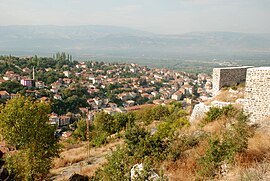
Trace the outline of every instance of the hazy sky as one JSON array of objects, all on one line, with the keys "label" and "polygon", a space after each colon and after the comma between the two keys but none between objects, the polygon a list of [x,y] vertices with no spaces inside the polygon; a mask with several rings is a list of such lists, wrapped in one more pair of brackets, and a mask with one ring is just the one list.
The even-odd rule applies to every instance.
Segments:
[{"label": "hazy sky", "polygon": [[0,0],[0,25],[94,25],[108,25],[125,26],[157,33],[174,34],[178,34],[187,32],[210,31],[231,31],[261,33],[270,33],[270,0]]}]

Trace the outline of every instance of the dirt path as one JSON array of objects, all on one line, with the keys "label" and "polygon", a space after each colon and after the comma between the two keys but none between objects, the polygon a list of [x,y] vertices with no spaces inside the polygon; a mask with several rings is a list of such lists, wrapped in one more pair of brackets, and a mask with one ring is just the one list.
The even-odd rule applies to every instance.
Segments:
[{"label": "dirt path", "polygon": [[109,144],[103,147],[99,148],[93,148],[90,150],[90,154],[88,154],[87,149],[85,143],[83,146],[65,151],[62,152],[59,158],[55,160],[56,166],[50,171],[53,176],[52,175],[51,180],[61,181],[59,180],[67,180],[72,174],[77,173],[90,176],[94,173],[97,168],[98,168],[107,161],[106,156],[110,154],[112,151],[116,149],[117,145],[123,144],[123,140],[119,140],[117,141]]}]

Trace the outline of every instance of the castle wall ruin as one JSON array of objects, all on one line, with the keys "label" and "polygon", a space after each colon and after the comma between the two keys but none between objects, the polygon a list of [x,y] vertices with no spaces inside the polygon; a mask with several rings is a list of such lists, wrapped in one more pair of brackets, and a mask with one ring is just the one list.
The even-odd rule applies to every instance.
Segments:
[{"label": "castle wall ruin", "polygon": [[242,82],[245,82],[246,78],[246,73],[248,68],[251,68],[251,66],[244,66],[242,67],[232,67],[218,68],[214,68],[213,71],[213,96],[217,95],[219,91],[222,87],[236,85]]},{"label": "castle wall ruin", "polygon": [[245,93],[244,111],[250,116],[250,121],[254,122],[259,123],[258,121],[262,121],[267,118],[270,118],[270,67],[259,67],[257,68],[251,68],[247,70],[246,82]]},{"label": "castle wall ruin", "polygon": [[[220,89],[225,86],[231,86],[238,83],[245,82],[245,88],[244,99],[238,100],[238,103],[242,104],[245,112],[249,116],[250,122],[258,124],[262,124],[267,123],[263,121],[270,120],[270,67],[255,67],[248,66],[244,67],[239,67],[217,68],[213,68],[213,96],[217,95]],[[195,122],[203,117],[207,111],[209,111],[210,107],[222,107],[229,104],[234,104],[232,103],[226,102],[212,101],[210,105],[199,104],[194,107],[190,120],[191,122]]]}]

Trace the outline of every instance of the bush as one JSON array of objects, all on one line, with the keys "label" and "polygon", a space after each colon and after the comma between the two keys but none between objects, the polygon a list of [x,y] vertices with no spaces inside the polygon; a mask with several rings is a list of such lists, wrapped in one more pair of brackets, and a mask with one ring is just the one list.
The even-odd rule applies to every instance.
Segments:
[{"label": "bush", "polygon": [[200,166],[199,175],[206,177],[213,177],[219,173],[220,167],[223,162],[230,163],[234,163],[234,158],[237,153],[241,153],[246,151],[248,146],[248,138],[252,136],[252,132],[250,131],[249,127],[246,122],[248,118],[241,112],[236,112],[235,119],[235,123],[231,123],[230,127],[222,133],[218,135],[215,135],[209,138],[208,143],[208,147],[204,156],[200,158],[199,162]]},{"label": "bush", "polygon": [[189,126],[190,124],[190,122],[185,118],[180,118],[174,121],[170,121],[162,122],[162,123],[158,125],[157,131],[156,135],[157,133],[162,139],[173,136],[174,132],[179,129],[185,126]]},{"label": "bush", "polygon": [[203,138],[203,134],[201,135],[197,135],[191,134],[193,135],[183,135],[179,137],[177,134],[174,139],[170,141],[167,151],[167,159],[174,161],[175,161],[180,158],[183,152],[196,146],[197,146],[201,138]]},{"label": "bush", "polygon": [[113,134],[120,131],[124,128],[125,128],[127,124],[132,125],[133,125],[135,120],[135,116],[134,113],[118,113],[114,115],[111,115],[107,113],[103,112],[98,112],[100,113],[96,114],[95,121],[94,119],[95,128],[101,131],[104,131],[108,133],[109,134]]},{"label": "bush", "polygon": [[[76,128],[72,135],[76,138],[80,138],[83,141],[87,140],[87,120],[84,120],[82,119],[77,122],[76,123]],[[89,125],[89,130],[90,132],[93,128],[93,127]]]},{"label": "bush", "polygon": [[144,129],[136,125],[132,127],[127,129],[127,131],[125,133],[125,143],[127,143],[127,147],[130,152],[132,153],[136,148],[141,141],[141,140],[145,139],[146,135],[149,135],[149,133]]},{"label": "bush", "polygon": [[106,144],[107,142],[108,133],[107,133],[103,131],[95,130],[91,132],[90,136],[91,142],[90,140],[90,145],[94,147],[100,147],[102,145]]},{"label": "bush", "polygon": [[206,115],[202,121],[203,126],[204,125],[210,122],[212,122],[216,120],[222,116],[231,117],[235,116],[235,114],[236,114],[238,110],[237,110],[231,105],[227,105],[229,106],[226,106],[222,108],[215,107],[211,107],[209,111],[206,114]]},{"label": "bush", "polygon": [[109,158],[108,156],[108,162],[102,169],[98,169],[95,174],[95,176],[91,177],[90,180],[95,181],[103,180],[122,181],[130,180],[130,171],[132,163],[132,159],[131,161],[130,158],[127,153],[127,150],[123,147],[124,148],[117,147],[117,148],[112,154]]}]

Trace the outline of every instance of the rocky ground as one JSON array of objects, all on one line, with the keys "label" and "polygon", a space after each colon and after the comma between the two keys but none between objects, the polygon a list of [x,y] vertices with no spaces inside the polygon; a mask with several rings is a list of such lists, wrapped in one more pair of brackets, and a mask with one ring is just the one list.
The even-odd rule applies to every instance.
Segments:
[{"label": "rocky ground", "polygon": [[96,169],[106,162],[106,156],[110,154],[111,154],[112,151],[116,149],[117,145],[123,144],[123,140],[117,140],[111,143],[110,143],[105,146],[98,148],[91,148],[89,152],[86,142],[78,147],[67,150],[61,152],[60,157],[55,160],[55,167],[50,171],[52,176],[51,175],[51,180],[56,180],[58,181],[63,180],[67,180],[72,174],[76,173],[89,176],[93,175]]}]

